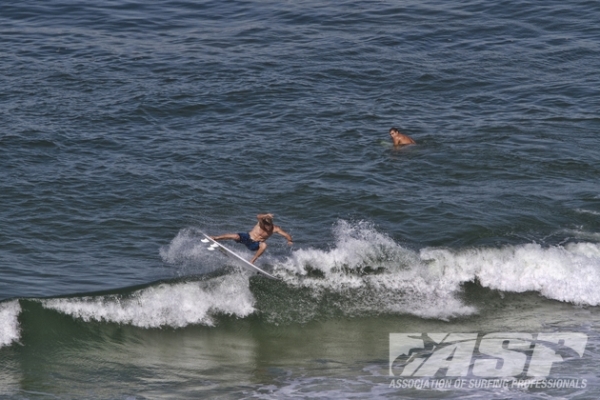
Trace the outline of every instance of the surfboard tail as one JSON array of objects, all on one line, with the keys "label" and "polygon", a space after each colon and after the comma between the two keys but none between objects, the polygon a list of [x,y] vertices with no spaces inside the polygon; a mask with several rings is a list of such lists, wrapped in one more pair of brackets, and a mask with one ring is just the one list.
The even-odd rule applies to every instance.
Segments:
[{"label": "surfboard tail", "polygon": [[210,237],[203,232],[201,232],[205,237],[201,242],[210,245],[206,248],[210,251],[215,251],[213,250],[218,249],[226,255],[234,258],[243,264],[246,268],[258,273],[271,279],[278,280],[280,279],[271,274],[265,271],[251,263],[236,253]]}]

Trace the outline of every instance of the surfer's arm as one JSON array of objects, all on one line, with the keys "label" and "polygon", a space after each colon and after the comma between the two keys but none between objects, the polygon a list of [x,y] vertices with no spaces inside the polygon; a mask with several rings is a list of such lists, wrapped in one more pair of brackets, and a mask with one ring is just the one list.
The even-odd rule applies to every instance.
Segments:
[{"label": "surfer's arm", "polygon": [[277,233],[285,238],[288,242],[288,244],[292,244],[293,242],[291,235],[286,232],[278,226],[275,226],[273,231],[275,232],[273,233]]}]

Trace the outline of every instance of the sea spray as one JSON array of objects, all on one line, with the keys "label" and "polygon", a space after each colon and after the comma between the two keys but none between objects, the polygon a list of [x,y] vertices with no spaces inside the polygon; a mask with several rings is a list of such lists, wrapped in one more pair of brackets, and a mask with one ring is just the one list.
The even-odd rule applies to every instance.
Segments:
[{"label": "sea spray", "polygon": [[350,316],[378,315],[383,313],[410,314],[425,318],[447,319],[460,316],[470,315],[476,312],[476,308],[463,303],[457,296],[460,290],[460,284],[450,284],[420,259],[418,253],[397,243],[388,236],[377,231],[372,224],[365,222],[352,224],[345,221],[338,221],[334,227],[335,244],[330,250],[324,250],[311,248],[296,250],[293,255],[277,266],[276,271],[289,285],[298,289],[308,289],[316,303],[326,303],[337,309],[328,312]]},{"label": "sea spray", "polygon": [[167,246],[163,246],[160,250],[160,255],[164,263],[177,267],[180,275],[185,275],[193,273],[202,274],[213,272],[223,266],[219,260],[220,253],[208,251],[206,246],[200,241],[203,237],[201,233],[194,228],[187,227],[180,230]]}]

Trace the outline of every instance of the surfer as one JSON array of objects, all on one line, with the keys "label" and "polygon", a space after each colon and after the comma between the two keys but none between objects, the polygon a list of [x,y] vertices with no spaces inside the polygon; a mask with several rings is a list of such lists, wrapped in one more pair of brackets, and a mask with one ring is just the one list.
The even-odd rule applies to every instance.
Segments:
[{"label": "surfer", "polygon": [[397,147],[414,144],[416,144],[416,142],[410,137],[406,135],[401,133],[396,127],[392,127],[389,132],[389,134],[391,137],[393,141],[394,146]]},{"label": "surfer", "polygon": [[256,252],[250,263],[253,263],[263,254],[267,247],[266,240],[274,233],[281,235],[287,240],[289,245],[293,244],[292,236],[278,226],[273,224],[273,214],[267,213],[269,214],[257,214],[258,223],[247,233],[233,233],[216,236],[211,236],[212,239],[217,241],[222,240],[233,240],[244,245],[250,250]]}]

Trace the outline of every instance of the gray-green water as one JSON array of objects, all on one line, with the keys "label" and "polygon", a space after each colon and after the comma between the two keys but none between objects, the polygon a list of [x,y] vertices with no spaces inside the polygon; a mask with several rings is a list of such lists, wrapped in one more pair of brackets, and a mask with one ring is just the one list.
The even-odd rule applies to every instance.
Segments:
[{"label": "gray-green water", "polygon": [[[51,0],[47,2],[4,2],[0,7],[0,300],[0,394],[7,398],[445,398],[597,398],[598,316],[600,273],[600,206],[598,129],[600,7],[592,1],[558,2],[345,2],[341,4],[261,2],[156,2],[110,1],[95,5]],[[389,334],[405,332],[558,332],[581,332],[589,338],[584,355],[556,363],[551,376],[588,380],[585,389],[527,389],[408,390],[389,387]],[[275,236],[258,264],[282,279],[277,282],[249,276],[231,260],[205,250],[198,229],[214,234],[248,230],[258,212],[274,212],[276,222],[295,237],[292,248]],[[417,140],[417,146],[391,149],[387,130],[394,125]],[[230,242],[231,248],[250,258],[245,247]]]}]

